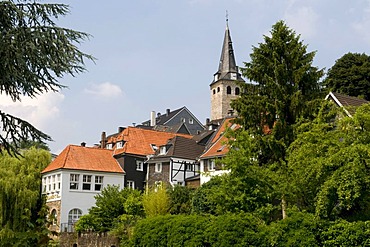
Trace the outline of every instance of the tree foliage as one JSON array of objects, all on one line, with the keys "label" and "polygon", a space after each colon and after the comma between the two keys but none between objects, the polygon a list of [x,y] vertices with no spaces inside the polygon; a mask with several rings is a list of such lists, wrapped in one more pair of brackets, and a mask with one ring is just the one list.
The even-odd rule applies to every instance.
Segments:
[{"label": "tree foliage", "polygon": [[328,90],[336,92],[345,94],[350,96],[361,97],[365,98],[366,100],[370,100],[370,57],[364,53],[351,53],[349,52],[338,59],[332,67],[328,71],[327,76],[323,83]]},{"label": "tree foliage", "polygon": [[0,246],[44,246],[48,239],[48,235],[46,218],[48,211],[45,205],[45,199],[41,194],[41,171],[51,162],[51,157],[48,151],[32,148],[23,153],[23,157],[17,159],[6,153],[0,154]]},{"label": "tree foliage", "polygon": [[165,215],[169,213],[170,207],[170,198],[165,187],[166,186],[158,186],[157,188],[153,188],[146,190],[143,196],[143,205],[146,216],[150,217],[160,215]]},{"label": "tree foliage", "polygon": [[370,180],[368,175],[370,171],[370,152],[368,127],[370,116],[370,105],[364,105],[359,108],[354,118],[345,118],[332,122],[327,123],[318,121],[302,126],[305,130],[300,133],[289,149],[289,156],[288,161],[290,173],[292,175],[291,188],[294,202],[302,209],[308,210],[324,218],[334,219],[338,217],[349,219],[357,219],[368,220],[370,216],[369,206],[370,200]]},{"label": "tree foliage", "polygon": [[89,213],[81,217],[76,224],[75,229],[80,232],[89,230],[101,232],[111,231],[115,226],[116,222],[119,216],[126,215],[143,216],[143,211],[142,196],[140,191],[126,188],[121,191],[118,186],[106,186],[101,193],[95,196],[96,201],[95,206],[89,209]]},{"label": "tree foliage", "polygon": [[[86,33],[75,31],[67,28],[57,27],[55,20],[67,14],[69,10],[68,6],[63,4],[47,4],[30,1],[11,1],[0,1],[0,94],[7,95],[14,101],[21,101],[21,96],[36,97],[41,94],[50,91],[56,92],[66,86],[59,84],[57,80],[67,74],[73,76],[85,70],[83,62],[87,59],[93,60],[91,56],[80,51],[76,45],[89,37]],[[52,139],[26,121],[0,110],[1,124],[0,145],[8,151],[17,149],[22,141],[29,140],[40,142]]]}]

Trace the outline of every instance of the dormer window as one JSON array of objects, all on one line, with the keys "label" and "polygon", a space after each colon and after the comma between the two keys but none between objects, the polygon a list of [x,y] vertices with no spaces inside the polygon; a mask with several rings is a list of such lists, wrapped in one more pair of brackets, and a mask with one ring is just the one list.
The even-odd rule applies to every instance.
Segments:
[{"label": "dormer window", "polygon": [[236,80],[237,78],[237,74],[235,73],[231,73],[231,80]]},{"label": "dormer window", "polygon": [[113,148],[113,144],[112,143],[108,143],[106,146],[106,149],[112,149]]},{"label": "dormer window", "polygon": [[160,155],[165,155],[167,153],[167,149],[166,146],[161,146],[160,149]]},{"label": "dormer window", "polygon": [[154,152],[159,148],[154,144],[150,144],[151,147]]},{"label": "dormer window", "polygon": [[117,141],[116,148],[119,149],[123,148],[124,141],[123,143],[123,141],[119,141],[118,143]]},{"label": "dormer window", "polygon": [[215,74],[214,77],[214,81],[217,81],[219,79],[219,75],[217,74]]}]

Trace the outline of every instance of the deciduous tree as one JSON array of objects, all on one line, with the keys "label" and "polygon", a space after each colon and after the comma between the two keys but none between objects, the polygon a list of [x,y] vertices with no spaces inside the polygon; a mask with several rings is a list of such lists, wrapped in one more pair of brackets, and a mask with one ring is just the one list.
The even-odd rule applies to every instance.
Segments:
[{"label": "deciduous tree", "polygon": [[326,86],[327,90],[345,94],[350,96],[361,97],[365,98],[366,100],[370,100],[370,56],[364,53],[351,53],[349,52],[338,59],[332,67],[328,71],[327,76],[323,83],[324,86]]}]

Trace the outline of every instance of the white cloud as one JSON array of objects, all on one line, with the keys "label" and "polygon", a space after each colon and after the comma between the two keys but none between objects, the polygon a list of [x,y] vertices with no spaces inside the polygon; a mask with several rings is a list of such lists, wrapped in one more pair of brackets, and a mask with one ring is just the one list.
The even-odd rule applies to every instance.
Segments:
[{"label": "white cloud", "polygon": [[60,112],[59,106],[64,99],[64,94],[50,92],[39,95],[37,98],[31,98],[25,96],[21,97],[21,101],[13,102],[8,96],[4,95],[0,95],[0,100],[1,110],[7,113],[23,119],[29,122],[36,127],[42,129],[46,128],[48,125],[50,123],[59,116]]},{"label": "white cloud", "polygon": [[84,92],[88,94],[92,95],[97,98],[104,98],[102,99],[115,98],[120,96],[124,93],[123,92],[119,86],[111,83],[109,82],[103,82],[105,83],[97,84],[92,84],[90,88],[88,88],[84,89]]},{"label": "white cloud", "polygon": [[297,34],[302,34],[303,38],[311,38],[315,36],[317,32],[317,28],[319,17],[313,8],[308,6],[297,6],[295,0],[290,0],[287,8],[284,15],[284,19],[286,20],[288,26],[297,32]]}]

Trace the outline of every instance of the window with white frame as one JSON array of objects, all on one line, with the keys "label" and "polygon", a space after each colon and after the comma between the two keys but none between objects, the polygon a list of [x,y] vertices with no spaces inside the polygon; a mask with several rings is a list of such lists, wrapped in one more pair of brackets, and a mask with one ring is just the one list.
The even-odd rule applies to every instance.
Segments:
[{"label": "window with white frame", "polygon": [[136,170],[139,171],[143,171],[143,161],[141,161],[137,160],[136,163]]},{"label": "window with white frame", "polygon": [[57,189],[60,190],[61,188],[61,174],[57,174]]},{"label": "window with white frame", "polygon": [[167,150],[166,146],[161,146],[160,149],[160,155],[165,155],[167,151]]},{"label": "window with white frame", "polygon": [[127,188],[135,189],[135,182],[134,181],[128,180],[127,183]]},{"label": "window with white frame", "polygon": [[210,171],[214,171],[215,169],[215,160],[213,159],[209,160],[208,161],[208,170]]},{"label": "window with white frame", "polygon": [[155,172],[160,173],[162,172],[162,163],[156,163],[155,166]]},{"label": "window with white frame", "polygon": [[52,175],[52,190],[55,191],[56,189],[56,176],[54,175]]},{"label": "window with white frame", "polygon": [[82,211],[80,209],[76,208],[75,208],[71,210],[70,209],[68,216],[68,223],[76,223],[78,220],[82,215]]},{"label": "window with white frame", "polygon": [[47,181],[48,187],[48,191],[51,191],[51,176],[48,176]]},{"label": "window with white frame", "polygon": [[84,190],[91,190],[91,188],[92,176],[90,175],[83,175],[83,179],[82,188]]},{"label": "window with white frame", "polygon": [[123,141],[119,141],[118,143],[117,141],[116,148],[119,149],[123,148],[124,141],[123,143]]},{"label": "window with white frame", "polygon": [[181,120],[181,122],[185,123],[186,121],[186,119],[182,117]]},{"label": "window with white frame", "polygon": [[79,174],[70,174],[70,189],[73,190],[78,190],[79,186]]},{"label": "window with white frame", "polygon": [[194,122],[195,121],[191,118],[189,118],[189,124],[193,124]]},{"label": "window with white frame", "polygon": [[155,188],[154,189],[156,193],[158,190],[163,188],[163,182],[161,181],[155,181]]},{"label": "window with white frame", "polygon": [[43,192],[46,192],[47,188],[47,177],[44,177],[43,180]]},{"label": "window with white frame", "polygon": [[97,191],[101,191],[103,186],[103,176],[95,176],[95,181],[94,190]]},{"label": "window with white frame", "polygon": [[108,143],[107,145],[106,143],[106,149],[112,149],[113,148],[113,144],[112,143]]}]

